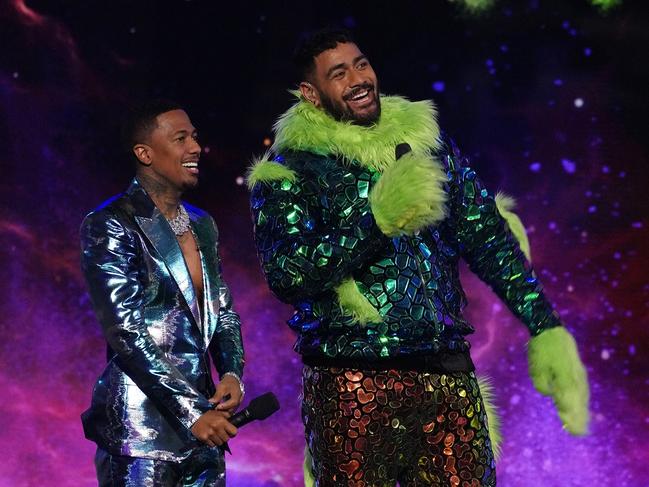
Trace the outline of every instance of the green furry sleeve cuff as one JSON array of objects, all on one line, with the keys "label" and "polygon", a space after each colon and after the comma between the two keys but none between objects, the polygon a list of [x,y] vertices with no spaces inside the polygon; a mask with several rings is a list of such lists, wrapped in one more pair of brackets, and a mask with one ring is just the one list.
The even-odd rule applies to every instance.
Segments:
[{"label": "green furry sleeve cuff", "polygon": [[527,260],[531,262],[531,252],[529,240],[524,226],[518,215],[512,211],[516,207],[516,202],[514,198],[502,192],[498,192],[495,198],[496,205],[499,212],[506,221],[510,230],[518,242],[521,249]]},{"label": "green furry sleeve cuff", "polygon": [[446,181],[446,176],[440,164],[433,160],[430,155],[408,153],[385,170],[369,195],[370,206],[378,227],[388,237],[413,234],[444,219],[447,214],[446,204],[447,196],[443,186]]},{"label": "green furry sleeve cuff", "polygon": [[292,170],[281,164],[270,160],[270,156],[267,152],[264,156],[254,161],[252,165],[248,170],[246,180],[249,189],[252,189],[257,183],[262,182],[268,183],[269,182],[281,180],[287,180],[294,183],[297,174]]},{"label": "green furry sleeve cuff", "polygon": [[352,316],[354,321],[362,325],[369,323],[377,323],[382,321],[382,318],[378,311],[369,301],[359,289],[357,284],[353,278],[347,278],[338,285],[335,289],[338,299],[339,304],[344,313]]},{"label": "green furry sleeve cuff", "polygon": [[589,399],[589,387],[585,368],[580,358],[574,338],[564,327],[560,326],[544,331],[530,340],[528,347],[528,354],[529,372],[535,387],[541,394],[551,396],[565,428],[574,435],[583,435],[587,433],[590,416],[588,407]]}]

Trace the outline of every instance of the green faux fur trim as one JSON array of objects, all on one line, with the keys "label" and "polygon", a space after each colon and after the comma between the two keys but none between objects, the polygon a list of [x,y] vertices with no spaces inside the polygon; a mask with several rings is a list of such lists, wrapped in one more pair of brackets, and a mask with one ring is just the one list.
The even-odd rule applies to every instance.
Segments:
[{"label": "green faux fur trim", "polygon": [[303,473],[304,477],[304,483],[305,487],[315,487],[315,479],[313,475],[312,464],[312,459],[310,451],[307,445],[304,451]]},{"label": "green faux fur trim", "polygon": [[370,192],[369,199],[370,205],[377,224],[383,233],[390,237],[413,234],[444,219],[447,214],[446,202],[447,196],[443,186],[447,179],[446,175],[441,167],[429,154],[409,152],[400,159],[399,163],[388,167]]},{"label": "green faux fur trim", "polygon": [[248,188],[251,189],[259,182],[267,183],[272,181],[283,180],[294,182],[296,178],[296,173],[292,170],[281,164],[270,160],[270,155],[268,152],[258,159],[256,159],[248,170],[246,177]]},{"label": "green faux fur trim", "polygon": [[401,143],[408,143],[414,153],[428,153],[438,148],[440,131],[436,119],[436,110],[431,100],[412,102],[402,97],[394,96],[381,96],[381,117],[375,125],[363,126],[337,121],[325,112],[297,94],[299,101],[283,114],[274,125],[276,137],[272,148],[276,154],[284,150],[301,150],[323,155],[335,154],[348,162],[355,162],[381,172],[395,161],[395,146]]},{"label": "green faux fur trim", "polygon": [[564,327],[556,327],[544,331],[531,339],[528,345],[528,355],[529,371],[535,387],[541,394],[551,396],[566,430],[575,435],[585,435],[588,431],[588,425],[590,417],[588,404],[590,395],[586,370],[580,358],[574,338]]},{"label": "green faux fur trim", "polygon": [[524,226],[519,216],[512,211],[516,206],[516,202],[514,198],[502,192],[498,192],[495,198],[496,205],[499,212],[507,222],[510,230],[518,242],[521,249],[527,260],[531,262],[531,252],[529,240]]},{"label": "green faux fur trim", "polygon": [[490,440],[495,459],[498,460],[500,457],[502,449],[502,445],[501,422],[499,413],[495,403],[494,389],[491,380],[487,377],[478,377],[478,383],[482,398],[487,418]]},{"label": "green faux fur trim", "polygon": [[366,325],[369,322],[375,323],[383,321],[378,311],[361,292],[353,278],[347,278],[339,285],[335,289],[338,299],[339,304],[344,313],[353,317],[354,321],[362,325]]}]

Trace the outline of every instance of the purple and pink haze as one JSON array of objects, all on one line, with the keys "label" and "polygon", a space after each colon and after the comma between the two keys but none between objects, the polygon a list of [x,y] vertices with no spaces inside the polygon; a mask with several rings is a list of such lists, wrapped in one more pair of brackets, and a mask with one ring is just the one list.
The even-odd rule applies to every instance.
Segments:
[{"label": "purple and pink haze", "polygon": [[592,418],[590,435],[576,439],[563,431],[550,400],[535,392],[526,371],[526,331],[484,285],[464,268],[463,281],[470,303],[466,313],[477,330],[471,341],[479,374],[491,376],[502,416],[504,447],[497,469],[500,486],[649,486],[649,218],[649,150],[646,49],[648,9],[628,1],[604,16],[586,2],[502,1],[489,13],[473,17],[444,2],[415,2],[388,16],[370,4],[354,6],[346,2],[300,4],[278,11],[263,2],[220,8],[210,2],[111,2],[107,4],[10,0],[0,10],[2,29],[0,48],[0,263],[3,297],[0,307],[0,486],[96,486],[93,463],[94,445],[84,439],[78,415],[89,405],[92,384],[104,366],[105,348],[78,266],[78,227],[85,213],[129,184],[132,168],[118,150],[118,118],[127,103],[146,96],[166,96],[185,102],[205,149],[201,163],[201,187],[186,199],[212,213],[220,227],[224,272],[243,320],[248,398],[271,390],[280,398],[281,410],[267,421],[245,427],[231,444],[233,455],[227,458],[229,485],[236,487],[294,487],[302,485],[303,433],[299,415],[300,359],[292,350],[294,338],[285,323],[292,311],[268,292],[255,254],[243,175],[251,155],[261,153],[275,117],[291,104],[291,49],[302,31],[332,22],[354,29],[372,61],[386,92],[436,100],[442,127],[459,143],[487,184],[514,196],[531,239],[533,263],[548,295],[577,340],[590,377]]}]

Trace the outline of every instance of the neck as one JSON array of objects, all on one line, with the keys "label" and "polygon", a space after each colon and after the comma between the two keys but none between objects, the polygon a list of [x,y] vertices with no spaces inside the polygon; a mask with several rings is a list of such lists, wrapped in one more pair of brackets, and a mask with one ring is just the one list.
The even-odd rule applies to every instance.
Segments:
[{"label": "neck", "polygon": [[158,180],[153,178],[145,173],[141,172],[137,174],[137,178],[140,183],[161,213],[168,219],[173,218],[177,216],[177,210],[180,203],[182,192]]}]

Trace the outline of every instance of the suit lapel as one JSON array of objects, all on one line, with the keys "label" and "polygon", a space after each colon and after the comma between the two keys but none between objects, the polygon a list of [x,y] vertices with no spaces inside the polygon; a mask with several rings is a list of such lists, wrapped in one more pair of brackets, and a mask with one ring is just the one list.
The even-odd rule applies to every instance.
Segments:
[{"label": "suit lapel", "polygon": [[135,180],[127,192],[131,194],[136,213],[135,218],[139,226],[161,257],[181,292],[190,310],[195,323],[200,327],[200,317],[198,304],[189,272],[176,237],[165,218],[138,182]]},{"label": "suit lapel", "polygon": [[204,315],[203,331],[204,339],[206,344],[210,342],[216,328],[218,320],[220,285],[220,280],[218,275],[219,269],[219,262],[216,248],[217,245],[215,232],[210,219],[206,218],[199,219],[193,212],[189,212],[193,230],[198,243],[200,250],[203,277],[204,295]]}]

